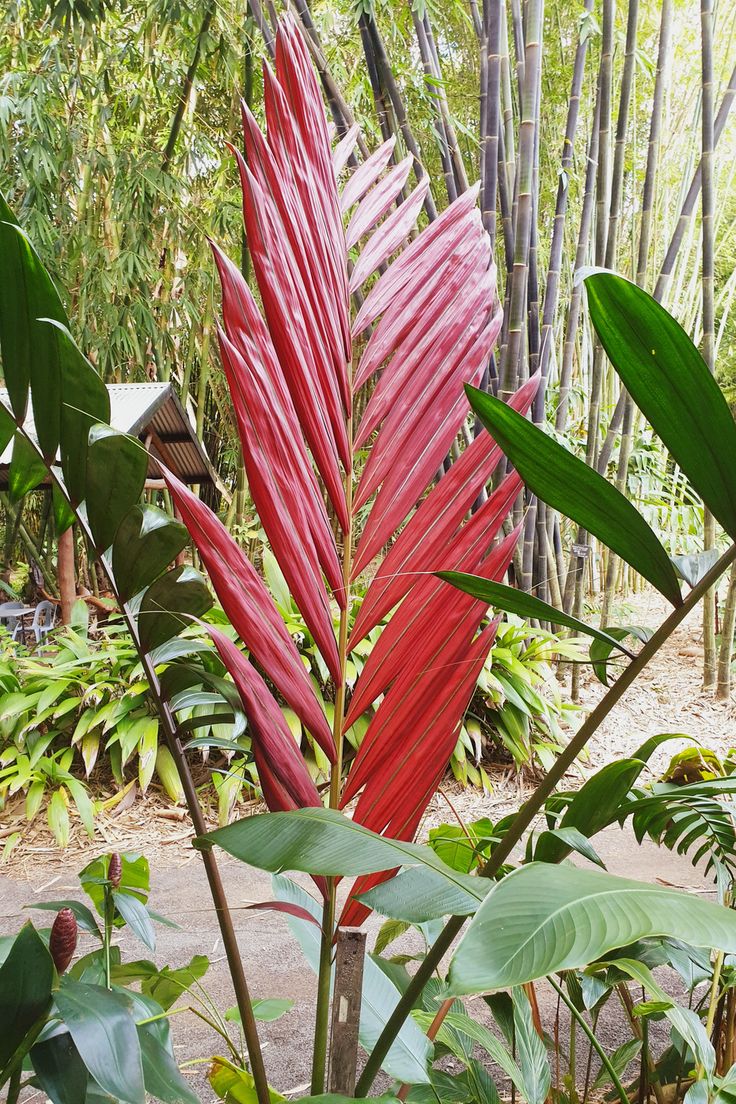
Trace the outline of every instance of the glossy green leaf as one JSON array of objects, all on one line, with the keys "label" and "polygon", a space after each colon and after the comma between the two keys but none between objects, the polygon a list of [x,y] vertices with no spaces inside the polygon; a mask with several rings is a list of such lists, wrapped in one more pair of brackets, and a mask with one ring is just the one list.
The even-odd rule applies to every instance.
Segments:
[{"label": "glossy green leaf", "polygon": [[[609,643],[598,639],[593,641],[590,646],[589,655],[595,675],[604,685],[609,686],[608,663],[613,649]],[[624,625],[625,626],[609,627],[607,631],[620,642],[629,636],[633,636],[644,644],[653,636],[653,631],[645,627]],[[622,643],[615,645],[618,649],[622,648]]]},{"label": "glossy green leaf", "polygon": [[[220,1056],[215,1056],[208,1074],[208,1080],[215,1094],[227,1104],[258,1104],[258,1098],[253,1077],[248,1070],[240,1068],[227,1059]],[[286,1098],[269,1087],[269,1093],[271,1104],[286,1104]]]},{"label": "glossy green leaf", "polygon": [[11,460],[8,475],[8,491],[10,499],[14,503],[19,501],[32,490],[39,486],[47,476],[47,468],[36,449],[22,433],[18,431],[14,439]]},{"label": "glossy green leaf", "polygon": [[25,907],[29,908],[57,912],[64,908],[69,908],[74,913],[80,930],[101,937],[100,930],[90,909],[82,903],[71,899],[61,899],[52,901],[38,902]]},{"label": "glossy green leaf", "polygon": [[155,970],[142,983],[142,992],[151,997],[163,1008],[167,1010],[183,995],[203,977],[209,968],[209,958],[205,955],[194,955],[188,965],[175,969],[164,967],[159,971]]},{"label": "glossy green leaf", "polygon": [[54,522],[57,537],[66,531],[75,522],[76,518],[75,514],[56,482],[53,482],[51,487]]},{"label": "glossy green leaf", "polygon": [[35,1044],[30,1053],[32,1065],[41,1088],[53,1104],[85,1104],[89,1078],[87,1070],[68,1032],[60,1032],[41,1042]]},{"label": "glossy green leaf", "polygon": [[597,272],[585,280],[591,319],[602,344],[624,385],[662,440],[694,488],[726,531],[736,538],[736,483],[733,476],[736,465],[736,425],[726,400],[701,355],[680,325],[653,297],[631,282],[610,272]]},{"label": "glossy green leaf", "polygon": [[[255,999],[251,1002],[254,1016],[256,1020],[264,1022],[271,1022],[279,1019],[293,1007],[295,1002],[290,999],[266,998],[264,999]],[[228,1021],[241,1023],[240,1011],[237,1006],[227,1010],[224,1017]]]},{"label": "glossy green leaf", "polygon": [[20,423],[25,418],[30,384],[32,390],[37,435],[44,455],[51,459],[55,456],[59,439],[59,412],[61,404],[60,375],[55,343],[47,326],[37,323],[39,318],[53,318],[66,323],[66,315],[57,291],[34,249],[1,195],[0,197],[0,345],[4,378],[13,412]]},{"label": "glossy green leaf", "polygon": [[182,1075],[171,1053],[156,1037],[143,1026],[138,1028],[138,1035],[141,1051],[144,1081],[146,1092],[165,1104],[199,1104],[199,1099]]},{"label": "glossy green leaf", "polygon": [[134,933],[149,950],[154,951],[156,944],[156,937],[153,925],[145,905],[131,894],[113,891],[112,896],[118,913]]},{"label": "glossy green leaf", "polygon": [[152,651],[192,624],[192,618],[201,618],[212,606],[211,594],[201,574],[191,566],[183,565],[175,568],[159,578],[146,590],[139,609],[138,621],[141,644],[146,651]]},{"label": "glossy green leaf", "polygon": [[60,460],[66,488],[72,502],[78,504],[84,499],[86,488],[86,469],[90,430],[93,424],[110,422],[110,400],[106,386],[92,365],[78,348],[66,326],[48,319],[43,323],[50,329],[51,339],[56,345],[56,353],[60,367],[62,387],[60,418]]},{"label": "glossy green leaf", "polygon": [[[145,856],[135,853],[121,853],[121,876],[117,891],[134,895],[145,904],[150,888],[150,878],[149,863]],[[92,900],[95,907],[100,915],[104,915],[104,902],[109,860],[109,855],[103,855],[92,861],[80,872],[79,876],[82,887]],[[121,918],[116,917],[116,926],[121,926],[123,922]]]},{"label": "glossy green leaf", "polygon": [[137,439],[115,431],[108,426],[97,424],[90,430],[86,467],[86,489],[85,498],[89,522],[97,550],[104,551],[111,546],[120,523],[131,507],[137,503],[142,493],[148,466],[148,455],[143,445]]},{"label": "glossy green leaf", "polygon": [[[616,648],[621,647],[620,643],[606,632],[586,624],[531,595],[504,584],[462,572],[444,571],[436,573],[438,577],[446,581],[458,589],[484,601],[498,610],[515,614],[529,620],[534,619],[569,628],[577,632],[603,641]],[[627,649],[621,648],[625,653],[631,656]]]},{"label": "glossy green leaf", "polygon": [[100,1087],[124,1104],[144,1104],[145,1098],[141,1053],[138,1036],[129,1001],[122,994],[79,982],[65,975],[55,998],[59,1012],[87,1068]]},{"label": "glossy green leaf", "polygon": [[567,852],[574,851],[600,867],[606,866],[588,838],[575,827],[570,826],[548,830],[540,834],[537,841],[537,846],[534,852],[534,858],[539,860],[538,849],[547,847],[553,840],[555,844],[560,841]]},{"label": "glossy green leaf", "polygon": [[676,607],[682,602],[677,576],[666,552],[651,529],[631,503],[600,475],[505,403],[473,387],[465,386],[474,411],[533,493],[553,508],[562,512],[600,540],[642,575]]},{"label": "glossy green leaf", "polygon": [[0,402],[0,453],[4,452],[14,435],[16,428],[16,424],[12,416],[4,404]]},{"label": "glossy green leaf", "polygon": [[247,817],[195,839],[193,844],[200,849],[216,845],[250,865],[277,873],[286,870],[338,876],[353,876],[405,866],[427,867],[459,892],[472,895],[477,903],[485,890],[478,888],[478,879],[460,873],[445,865],[431,849],[425,846],[384,837],[370,831],[336,810],[320,808],[307,808],[288,812],[268,813]]},{"label": "glossy green leaf", "polygon": [[666,935],[698,947],[714,947],[729,953],[736,953],[736,915],[728,908],[667,888],[616,877],[602,871],[542,863],[535,863],[519,868],[494,885],[470,924],[455,952],[450,967],[450,991],[456,995],[476,993],[520,985],[558,971],[586,966],[614,949],[651,936]]},{"label": "glossy green leaf", "polygon": [[0,1071],[5,1066],[21,1045],[28,1031],[46,1012],[50,1006],[54,972],[53,963],[47,947],[31,924],[27,922],[16,937],[0,970],[0,1023],[4,1029],[0,1032]]},{"label": "glossy green leaf", "polygon": [[[556,828],[561,829],[575,828],[586,838],[591,837],[614,821],[619,813],[629,791],[645,766],[645,762],[636,758],[617,760],[606,765],[590,777],[578,791],[573,794]],[[535,860],[548,863],[559,862],[573,849],[571,843],[558,833],[541,835],[535,849]]]},{"label": "glossy green leaf", "polygon": [[186,527],[157,508],[149,505],[134,505],[121,521],[113,545],[112,557],[113,573],[122,598],[127,601],[145,587],[150,585],[174,560],[187,545],[189,537]]}]

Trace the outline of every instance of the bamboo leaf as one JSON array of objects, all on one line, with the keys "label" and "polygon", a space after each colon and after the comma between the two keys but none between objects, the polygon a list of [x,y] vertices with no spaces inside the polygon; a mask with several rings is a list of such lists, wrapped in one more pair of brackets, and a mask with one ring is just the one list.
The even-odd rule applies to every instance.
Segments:
[{"label": "bamboo leaf", "polygon": [[677,576],[666,552],[651,529],[631,503],[600,475],[500,400],[472,387],[466,387],[473,409],[507,456],[532,492],[549,505],[565,514],[599,539],[642,575],[676,607],[682,603]]},{"label": "bamboo leaf", "polygon": [[706,505],[728,533],[736,538],[736,485],[733,475],[736,465],[736,424],[725,398],[701,355],[680,325],[654,298],[633,283],[609,272],[598,272],[587,277],[585,282],[592,321],[600,340],[623,383]]}]

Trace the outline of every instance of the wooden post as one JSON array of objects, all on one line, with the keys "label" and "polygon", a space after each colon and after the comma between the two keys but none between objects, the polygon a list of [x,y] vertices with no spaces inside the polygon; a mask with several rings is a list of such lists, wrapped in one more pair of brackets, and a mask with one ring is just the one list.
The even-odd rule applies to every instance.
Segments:
[{"label": "wooden post", "polygon": [[356,1081],[359,1025],[366,937],[366,933],[356,928],[338,929],[336,937],[336,962],[331,1024],[329,1091],[353,1097]]},{"label": "wooden post", "polygon": [[70,526],[58,537],[58,550],[57,567],[58,585],[61,604],[61,622],[66,625],[71,623],[72,608],[76,599],[75,561],[74,554],[74,527]]}]

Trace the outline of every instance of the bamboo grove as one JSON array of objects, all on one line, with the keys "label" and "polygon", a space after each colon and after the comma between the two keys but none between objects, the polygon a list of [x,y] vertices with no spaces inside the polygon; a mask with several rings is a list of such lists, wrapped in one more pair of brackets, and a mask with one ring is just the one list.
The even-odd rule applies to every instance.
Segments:
[{"label": "bamboo grove", "polygon": [[[381,140],[395,139],[391,160],[398,166],[408,156],[415,182],[424,183],[422,220],[427,223],[479,179],[482,218],[494,249],[505,322],[482,386],[506,399],[538,370],[543,382],[532,405],[532,418],[572,447],[586,439],[585,460],[633,497],[677,554],[718,544],[714,525],[695,505],[686,480],[656,441],[613,372],[590,326],[577,273],[591,266],[615,269],[649,291],[679,319],[731,396],[736,376],[731,308],[736,288],[735,114],[730,113],[736,89],[736,17],[729,6],[705,0],[587,0],[574,6],[557,0],[454,0],[448,5],[295,0],[292,7],[306,37],[339,138],[358,123],[364,133],[350,158],[354,169]],[[239,97],[263,117],[262,59],[273,58],[278,3],[202,2],[184,12],[171,2],[77,5],[58,0],[42,13],[23,0],[8,6],[0,48],[5,77],[0,88],[0,183],[47,260],[77,323],[77,335],[107,379],[173,378],[194,410],[197,426],[234,493],[221,512],[236,534],[245,530],[252,511],[223,378],[213,347],[217,298],[205,235],[226,243],[250,281],[252,263],[241,230],[232,166],[218,139],[227,135],[238,145]],[[513,566],[519,586],[579,617],[590,594],[602,596],[601,623],[607,624],[616,593],[639,585],[626,565],[530,496],[518,499],[508,526],[524,526]],[[705,603],[706,683],[729,695],[730,650],[726,644],[716,656],[715,635],[731,638],[736,600],[736,573],[719,601]],[[464,427],[444,466],[468,445],[474,427]]]}]

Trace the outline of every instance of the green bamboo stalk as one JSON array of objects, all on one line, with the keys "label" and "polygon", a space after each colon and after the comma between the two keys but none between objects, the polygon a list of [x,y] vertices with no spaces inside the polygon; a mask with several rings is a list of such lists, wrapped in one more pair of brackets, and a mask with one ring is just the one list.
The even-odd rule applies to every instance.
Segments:
[{"label": "green bamboo stalk", "polygon": [[[714,148],[713,75],[713,0],[701,0],[701,34],[702,146],[701,163],[702,185],[702,273],[703,357],[712,374],[715,370],[714,344],[715,340],[714,293],[714,178],[713,155]],[[705,596],[703,607],[704,663],[703,678],[704,689],[714,689],[717,677],[715,589]],[[706,507],[704,523],[704,547],[706,551],[715,547],[716,539],[715,519]]]},{"label": "green bamboo stalk", "polygon": [[516,389],[522,352],[522,341],[526,307],[529,254],[533,205],[533,175],[535,138],[537,126],[537,95],[541,55],[541,41],[543,10],[543,0],[528,0],[527,13],[527,40],[525,46],[523,88],[519,134],[518,199],[514,238],[514,262],[509,299],[508,343],[501,361],[499,397],[507,400]]},{"label": "green bamboo stalk", "polygon": [[[638,285],[644,288],[646,281],[647,259],[649,254],[656,179],[658,166],[661,125],[670,43],[672,19],[672,0],[663,0],[661,9],[658,53],[642,199],[636,278]],[[633,442],[632,433],[634,406],[630,396],[622,388],[623,407],[622,428],[617,467],[616,486],[619,491],[624,492],[627,484],[629,464]],[[618,570],[618,558],[611,552],[606,568],[601,615],[601,625],[608,624]]]}]

